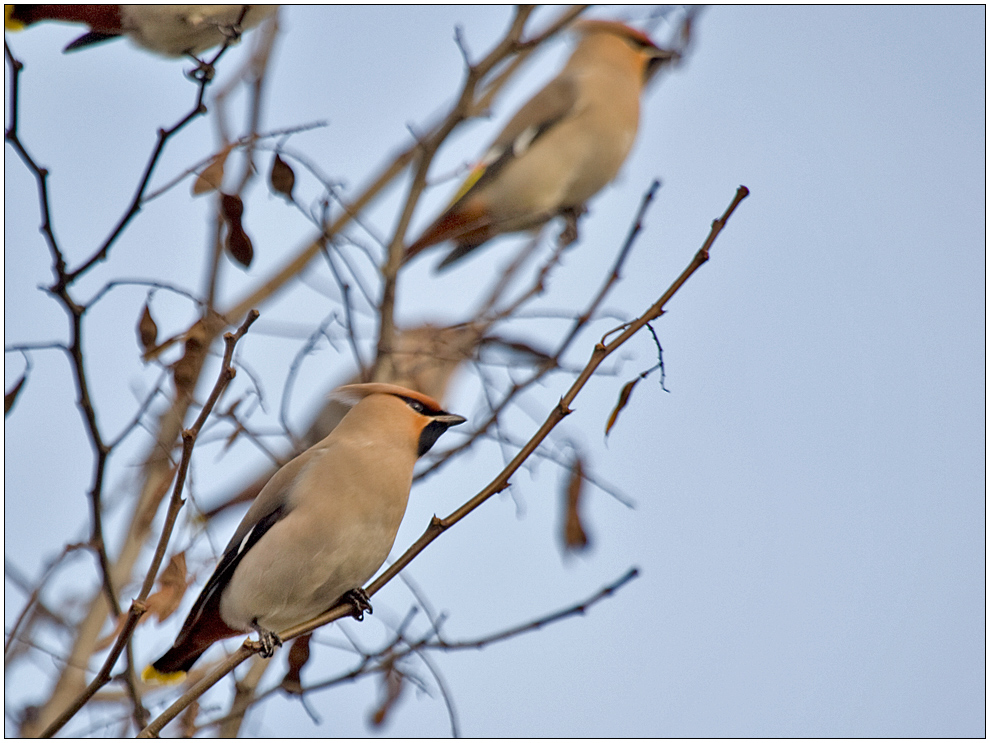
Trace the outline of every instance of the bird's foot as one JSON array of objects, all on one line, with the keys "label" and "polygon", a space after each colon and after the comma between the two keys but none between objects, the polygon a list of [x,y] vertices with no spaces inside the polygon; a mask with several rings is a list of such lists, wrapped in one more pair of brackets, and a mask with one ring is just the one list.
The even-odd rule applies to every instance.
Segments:
[{"label": "bird's foot", "polygon": [[348,591],[341,597],[340,602],[351,604],[354,618],[358,621],[362,621],[364,617],[364,613],[372,614],[373,610],[369,596],[363,588],[356,588]]},{"label": "bird's foot", "polygon": [[230,25],[224,25],[218,26],[218,29],[225,38],[225,43],[229,46],[237,43],[243,33],[243,29],[240,24],[240,22]]},{"label": "bird's foot", "polygon": [[565,209],[560,213],[564,221],[564,226],[558,237],[558,245],[562,248],[566,248],[579,239],[578,219],[587,211],[584,206]]},{"label": "bird's foot", "polygon": [[258,632],[259,637],[258,644],[260,648],[259,654],[264,658],[271,658],[276,649],[282,646],[282,642],[279,636],[274,632],[261,627],[256,621],[252,623],[253,628]]},{"label": "bird's foot", "polygon": [[212,64],[201,59],[190,53],[187,55],[197,65],[195,69],[187,71],[186,74],[189,78],[198,83],[209,83],[215,75],[215,69]]}]

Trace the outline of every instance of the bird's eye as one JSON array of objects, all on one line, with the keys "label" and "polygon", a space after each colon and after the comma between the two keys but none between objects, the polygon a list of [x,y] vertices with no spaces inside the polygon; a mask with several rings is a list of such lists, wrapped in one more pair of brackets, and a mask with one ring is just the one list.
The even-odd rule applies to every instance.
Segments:
[{"label": "bird's eye", "polygon": [[406,398],[406,402],[412,409],[421,414],[425,414],[426,410],[425,406],[417,400],[409,398]]}]

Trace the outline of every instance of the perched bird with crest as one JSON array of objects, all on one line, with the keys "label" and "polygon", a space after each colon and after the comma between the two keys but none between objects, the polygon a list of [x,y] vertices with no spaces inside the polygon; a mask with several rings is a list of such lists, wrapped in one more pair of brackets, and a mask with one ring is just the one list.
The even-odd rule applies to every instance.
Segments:
[{"label": "perched bird with crest", "polygon": [[497,235],[536,228],[560,214],[576,220],[588,200],[616,177],[636,138],[639,122],[640,95],[662,60],[672,59],[673,53],[658,48],[646,34],[619,22],[587,19],[574,24],[580,40],[561,73],[514,114],[456,194],[448,207],[405,251],[406,261],[432,245],[453,240],[455,247],[436,268],[446,268]]},{"label": "perched bird with crest", "polygon": [[20,30],[41,21],[59,21],[85,24],[91,29],[63,49],[68,52],[125,35],[145,49],[168,57],[195,56],[232,38],[234,26],[242,31],[251,29],[276,12],[278,5],[43,5],[20,4],[5,6],[5,30]]},{"label": "perched bird with crest", "polygon": [[143,679],[167,683],[178,680],[215,641],[257,630],[264,654],[270,656],[281,642],[278,633],[320,614],[343,598],[352,602],[358,618],[371,608],[361,587],[379,569],[388,555],[405,512],[416,460],[428,451],[447,428],[463,423],[465,418],[444,411],[432,397],[393,384],[367,383],[343,386],[334,394],[355,404],[327,437],[282,467],[264,487],[236,529],[215,570],[195,602],[172,648],[143,672]]}]

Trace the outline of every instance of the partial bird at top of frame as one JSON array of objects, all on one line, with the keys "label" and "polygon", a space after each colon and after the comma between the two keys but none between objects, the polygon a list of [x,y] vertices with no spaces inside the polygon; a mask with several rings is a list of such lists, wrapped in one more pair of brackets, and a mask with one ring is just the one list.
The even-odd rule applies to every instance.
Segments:
[{"label": "partial bird at top of frame", "polygon": [[233,38],[234,26],[245,32],[276,13],[276,5],[42,5],[5,5],[5,30],[17,31],[42,21],[56,21],[85,24],[90,30],[69,44],[63,51],[73,51],[125,35],[142,48],[167,57],[196,56]]}]

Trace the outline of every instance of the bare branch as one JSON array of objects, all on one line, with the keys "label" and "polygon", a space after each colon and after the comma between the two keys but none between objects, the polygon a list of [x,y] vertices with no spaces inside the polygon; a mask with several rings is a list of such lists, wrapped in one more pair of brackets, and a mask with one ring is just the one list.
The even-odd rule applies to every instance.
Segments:
[{"label": "bare branch", "polygon": [[258,317],[257,311],[251,311],[235,333],[228,333],[224,336],[226,346],[220,372],[216,383],[194,424],[183,432],[183,448],[174,487],[161,537],[137,598],[133,601],[126,620],[106,660],[97,675],[81,695],[44,730],[41,737],[50,737],[60,730],[91,697],[110,680],[113,667],[126,646],[140,618],[147,609],[145,602],[152,589],[165,553],[179,511],[184,503],[182,492],[193,448],[197,437],[217,401],[236,374],[231,364],[235,345]]}]

